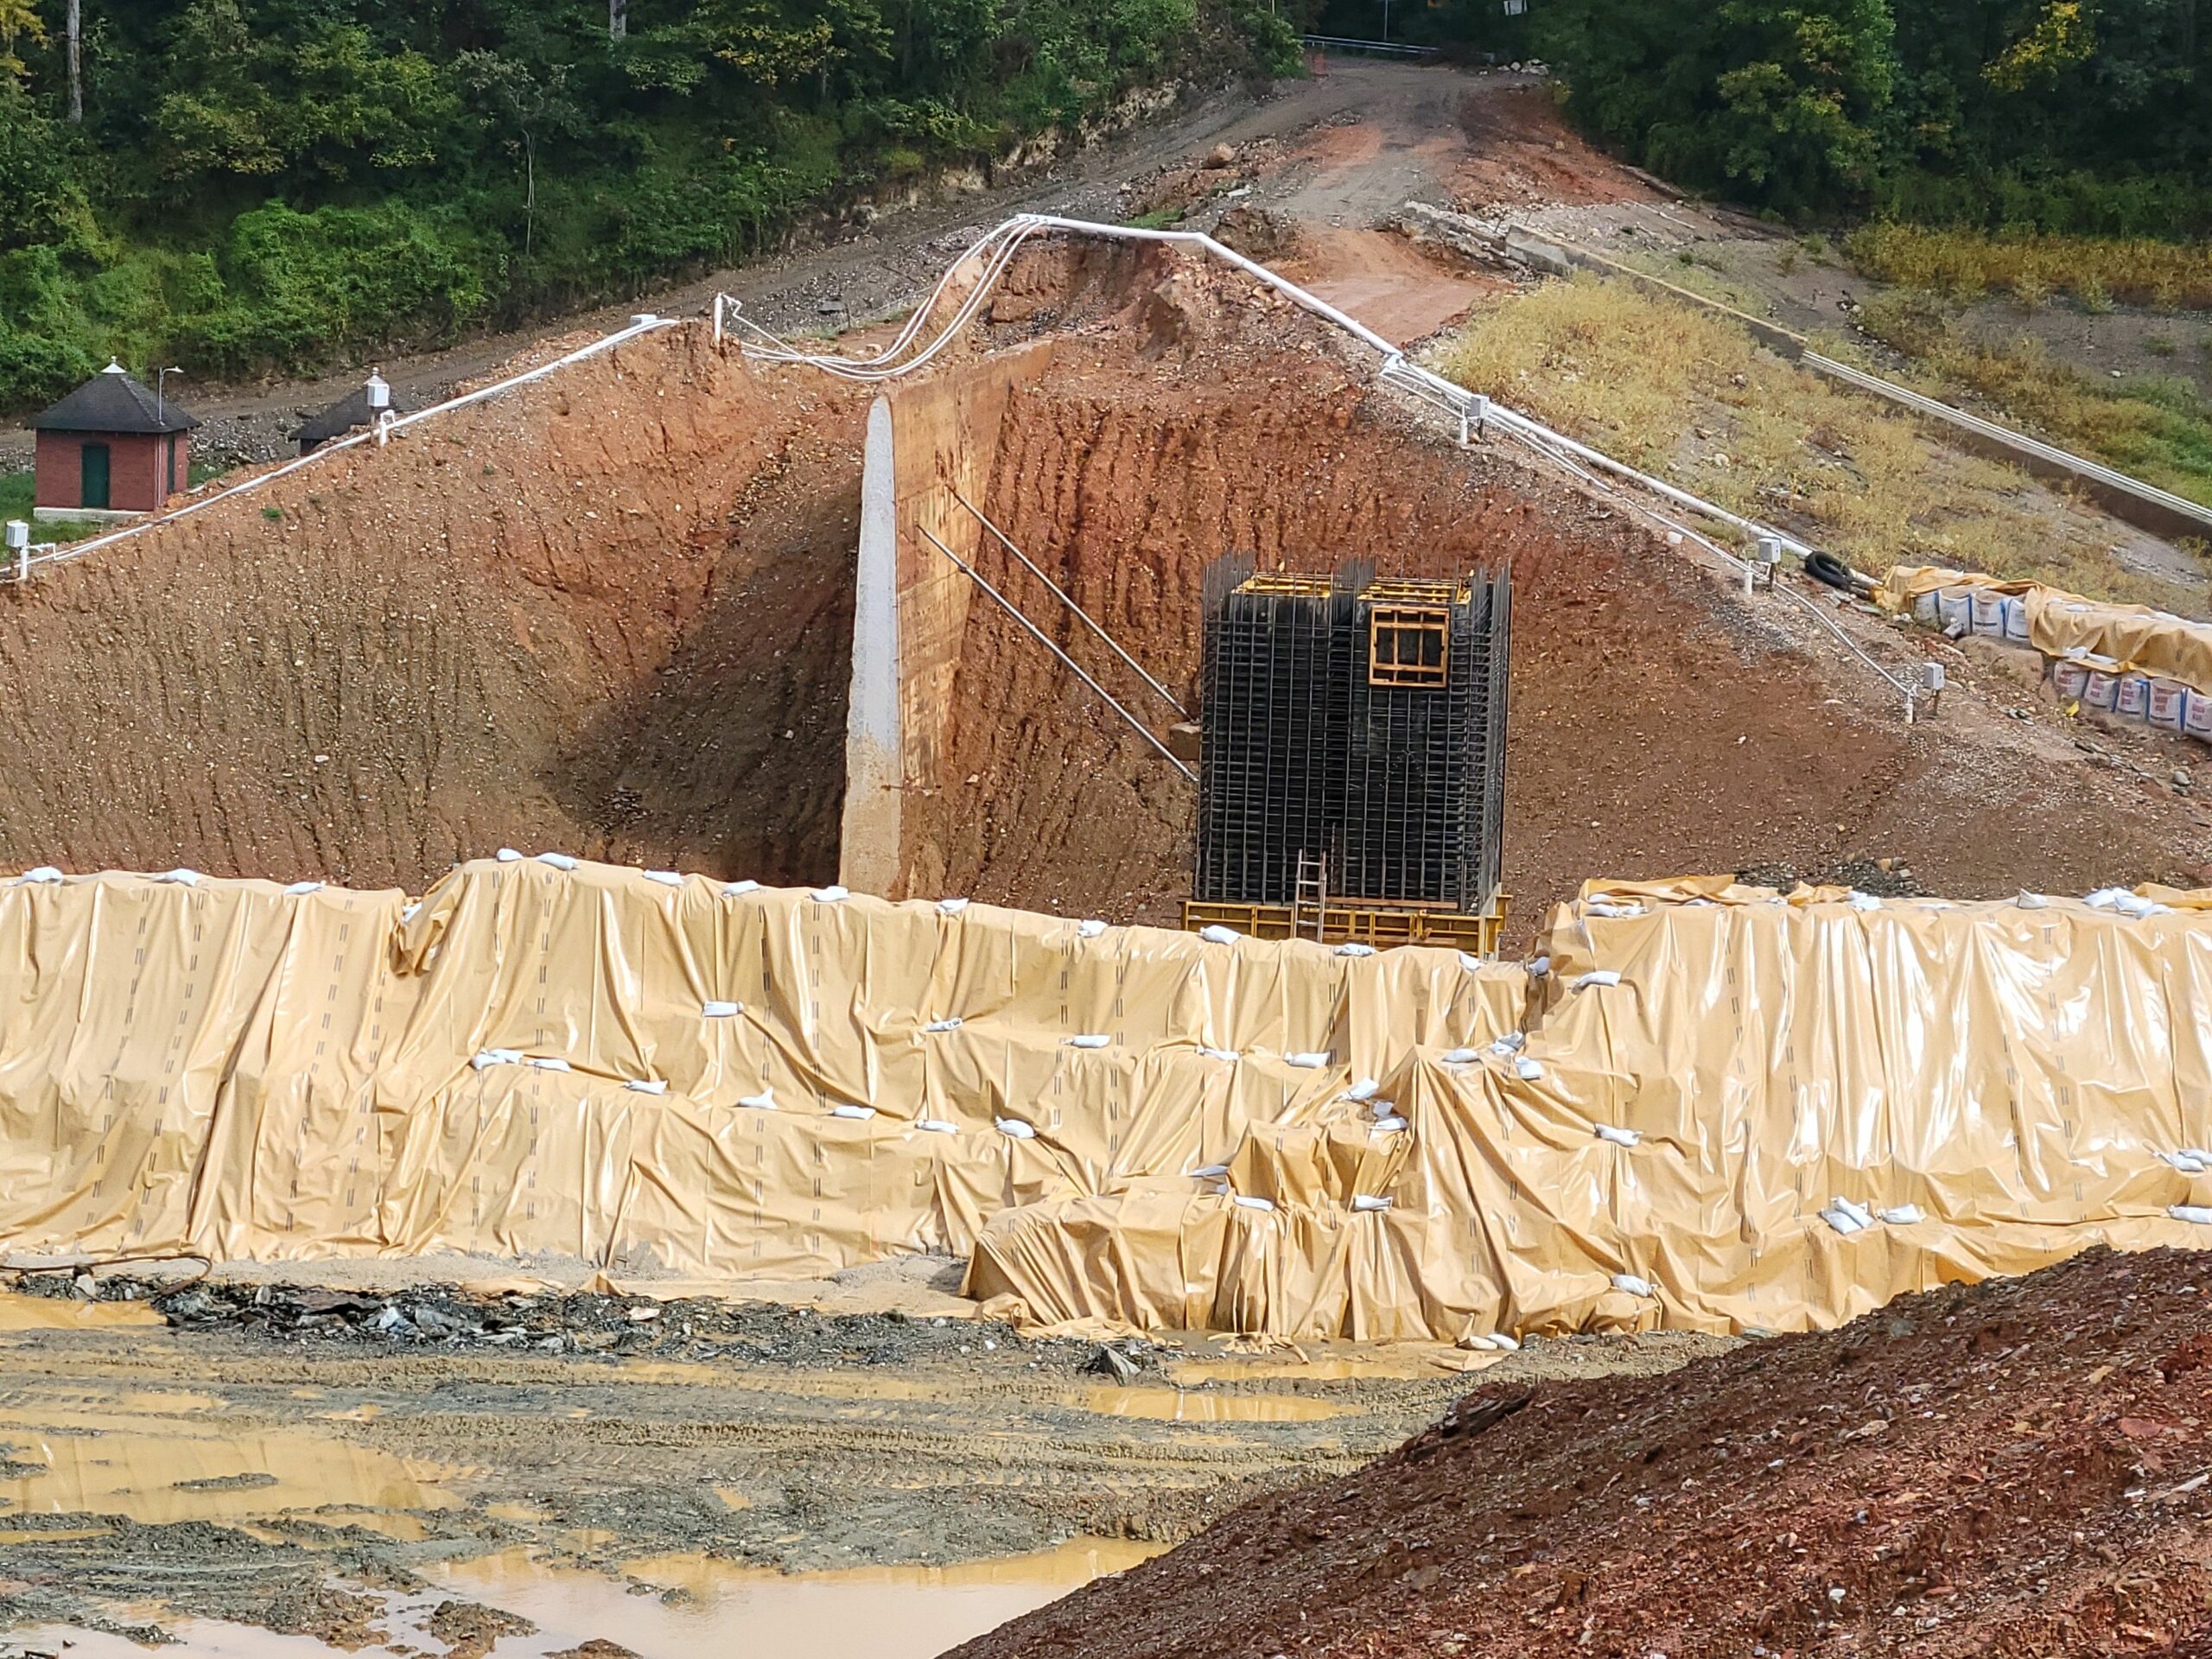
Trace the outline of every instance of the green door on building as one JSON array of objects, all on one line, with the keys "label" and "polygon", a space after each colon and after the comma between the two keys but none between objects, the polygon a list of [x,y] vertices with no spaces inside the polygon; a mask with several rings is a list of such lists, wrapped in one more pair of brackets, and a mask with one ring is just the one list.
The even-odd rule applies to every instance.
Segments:
[{"label": "green door on building", "polygon": [[81,446],[80,506],[105,510],[110,506],[110,451],[108,445],[86,442]]}]

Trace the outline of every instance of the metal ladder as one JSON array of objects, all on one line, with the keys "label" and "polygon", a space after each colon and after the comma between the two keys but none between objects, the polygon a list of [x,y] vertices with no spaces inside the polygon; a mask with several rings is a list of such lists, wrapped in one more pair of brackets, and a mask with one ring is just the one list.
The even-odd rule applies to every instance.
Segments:
[{"label": "metal ladder", "polygon": [[1326,856],[1312,854],[1299,852],[1292,906],[1292,937],[1307,937],[1303,928],[1310,907],[1312,931],[1310,937],[1318,943],[1323,939],[1326,902]]}]

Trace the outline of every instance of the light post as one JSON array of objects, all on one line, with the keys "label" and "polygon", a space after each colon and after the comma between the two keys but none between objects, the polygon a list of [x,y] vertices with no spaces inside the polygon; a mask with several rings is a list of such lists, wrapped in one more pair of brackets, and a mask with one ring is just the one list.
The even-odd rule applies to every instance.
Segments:
[{"label": "light post", "polygon": [[170,374],[182,372],[180,367],[164,367],[156,370],[156,419],[158,423],[163,419],[165,384],[166,378]]}]

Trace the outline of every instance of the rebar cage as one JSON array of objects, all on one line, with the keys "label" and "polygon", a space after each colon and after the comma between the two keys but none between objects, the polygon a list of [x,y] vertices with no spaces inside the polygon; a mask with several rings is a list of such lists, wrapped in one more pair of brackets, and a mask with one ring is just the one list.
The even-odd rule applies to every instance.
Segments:
[{"label": "rebar cage", "polygon": [[1204,697],[1194,906],[1294,904],[1302,864],[1310,889],[1318,860],[1328,907],[1406,905],[1477,915],[1494,912],[1499,899],[1510,604],[1507,575],[1477,572],[1449,581],[1376,580],[1370,565],[1348,565],[1333,577],[1252,572],[1249,563],[1228,558],[1208,569],[1201,683]]}]

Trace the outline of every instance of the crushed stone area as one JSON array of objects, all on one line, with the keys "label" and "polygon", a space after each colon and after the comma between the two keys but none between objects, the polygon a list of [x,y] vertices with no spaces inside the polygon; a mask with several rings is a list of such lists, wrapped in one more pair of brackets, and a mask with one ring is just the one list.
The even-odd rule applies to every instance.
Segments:
[{"label": "crushed stone area", "polygon": [[1732,1655],[2095,1656],[2202,1652],[2212,1639],[2212,1459],[2202,1427],[2212,1403],[2212,1276],[2201,1253],[2096,1253],[2026,1277],[1907,1296],[1834,1332],[1765,1339],[1682,1368],[1656,1387],[1610,1380],[1528,1387],[1498,1376],[1400,1449],[1353,1476],[1259,1500],[1189,1545],[957,1649],[962,1659],[1261,1659],[1261,1656]]}]

